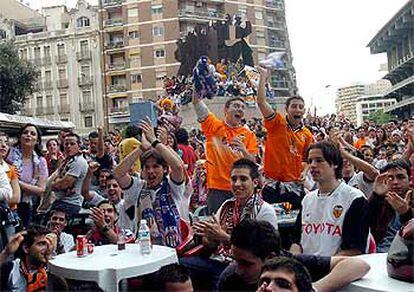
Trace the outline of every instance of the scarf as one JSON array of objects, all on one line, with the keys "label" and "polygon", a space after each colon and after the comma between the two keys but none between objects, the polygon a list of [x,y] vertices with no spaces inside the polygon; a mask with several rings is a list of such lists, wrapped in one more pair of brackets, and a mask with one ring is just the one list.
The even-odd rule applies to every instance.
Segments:
[{"label": "scarf", "polygon": [[[220,215],[219,222],[222,227],[228,234],[232,233],[233,228],[245,219],[255,219],[260,211],[264,201],[259,194],[253,194],[246,203],[244,207],[234,198],[229,200],[225,202],[221,210]],[[232,260],[231,254],[230,245],[219,244],[220,245],[214,254],[209,258],[222,262],[231,262]]]},{"label": "scarf", "polygon": [[152,243],[164,245],[174,248],[178,246],[181,242],[180,221],[180,215],[172,197],[168,179],[164,178],[161,185],[161,188],[155,192],[155,200],[153,204],[152,197],[153,190],[143,189],[140,196],[140,205],[142,208],[142,219],[146,219],[149,225],[151,232]]},{"label": "scarf", "polygon": [[43,266],[39,268],[34,272],[30,272],[27,267],[25,263],[24,265],[23,260],[21,261],[20,262],[20,271],[23,275],[25,278],[27,282],[27,286],[26,291],[29,292],[46,291],[47,281],[48,276],[47,273],[46,268]]}]

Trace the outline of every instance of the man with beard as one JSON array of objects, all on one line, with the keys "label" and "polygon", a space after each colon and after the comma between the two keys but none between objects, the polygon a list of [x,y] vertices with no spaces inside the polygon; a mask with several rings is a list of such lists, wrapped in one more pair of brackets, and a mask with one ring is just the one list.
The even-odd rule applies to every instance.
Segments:
[{"label": "man with beard", "polygon": [[[305,107],[303,98],[299,96],[293,96],[287,99],[285,108],[287,115],[285,116],[275,111],[266,100],[265,88],[269,74],[269,72],[259,66],[260,78],[257,101],[259,108],[264,118],[264,126],[267,131],[267,139],[265,147],[264,162],[264,173],[266,177],[275,182],[281,182],[290,186],[300,198],[304,193],[303,186],[299,183],[301,180],[301,175],[304,169],[307,149],[314,141],[313,137],[309,129],[305,127],[302,120],[305,112]],[[268,195],[265,190],[263,195],[265,199],[270,202],[277,202],[273,199],[279,193],[278,189],[273,189],[277,186],[271,186]],[[298,200],[290,202],[296,207],[298,207]]]},{"label": "man with beard", "polygon": [[[54,247],[50,237],[47,236],[49,230],[39,227],[33,227],[22,233],[17,234],[12,238],[4,251],[2,251],[0,263],[2,264],[0,270],[1,277],[0,286],[0,291],[45,291],[47,287],[52,289],[49,291],[68,290],[65,283],[59,287],[50,287],[51,282],[55,282],[56,277],[47,273],[46,267],[52,251]],[[17,251],[18,256],[15,260],[6,262],[3,260],[13,255]]]},{"label": "man with beard", "polygon": [[224,201],[232,197],[230,178],[231,167],[235,161],[241,158],[246,158],[255,162],[255,157],[258,153],[258,143],[254,133],[242,124],[245,113],[246,106],[243,99],[239,97],[234,97],[227,100],[224,106],[224,120],[219,120],[208,108],[204,102],[195,95],[193,95],[193,103],[197,118],[206,137],[206,155],[207,161],[206,165],[207,173],[207,185],[208,189],[207,204],[209,214],[215,213]]},{"label": "man with beard", "polygon": [[398,230],[407,222],[414,217],[414,191],[410,188],[411,166],[407,160],[397,160],[388,163],[381,171],[381,173],[374,182],[373,193],[369,200],[370,216],[370,228],[377,244],[377,252],[388,252],[392,242]]},{"label": "man with beard", "polygon": [[57,235],[57,246],[54,252],[58,254],[69,252],[75,247],[74,239],[72,235],[64,232],[64,229],[67,225],[67,216],[65,210],[61,209],[55,209],[51,211],[50,218],[48,224],[50,231]]}]

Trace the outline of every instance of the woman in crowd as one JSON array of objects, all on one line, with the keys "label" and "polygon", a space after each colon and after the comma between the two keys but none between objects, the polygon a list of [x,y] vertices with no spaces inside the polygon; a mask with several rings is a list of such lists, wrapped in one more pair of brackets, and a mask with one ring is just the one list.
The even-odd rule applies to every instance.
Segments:
[{"label": "woman in crowd", "polygon": [[33,201],[33,197],[40,197],[44,193],[48,175],[47,163],[42,153],[41,134],[38,128],[32,124],[27,124],[19,130],[17,143],[11,148],[7,158],[8,162],[13,164],[17,169],[19,176],[19,181],[22,197],[21,201],[18,205],[18,213],[24,226],[27,227],[31,221],[31,209],[34,203]]},{"label": "woman in crowd", "polygon": [[59,143],[57,139],[55,138],[51,138],[53,139],[49,139],[46,143],[47,152],[45,155],[45,157],[47,164],[49,174],[52,174],[59,166],[63,161],[64,160],[64,156],[62,152],[60,151],[59,147]]}]

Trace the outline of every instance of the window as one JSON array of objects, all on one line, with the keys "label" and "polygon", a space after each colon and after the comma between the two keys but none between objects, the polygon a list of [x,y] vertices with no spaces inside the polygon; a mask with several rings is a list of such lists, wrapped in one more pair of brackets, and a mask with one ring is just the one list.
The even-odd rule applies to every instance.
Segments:
[{"label": "window", "polygon": [[66,69],[64,68],[59,68],[58,70],[59,80],[62,80],[66,79]]},{"label": "window", "polygon": [[156,26],[154,27],[153,28],[153,36],[162,36],[164,33],[164,28],[162,27]]},{"label": "window", "polygon": [[87,40],[84,40],[80,41],[80,48],[81,52],[87,52],[88,50],[88,42]]},{"label": "window", "polygon": [[37,96],[36,99],[36,107],[39,108],[43,107],[43,96]]},{"label": "window", "polygon": [[157,58],[164,58],[165,56],[165,50],[163,49],[158,49],[160,50],[156,50],[154,53],[154,57]]},{"label": "window", "polygon": [[141,74],[131,74],[131,82],[134,83],[140,83],[142,82],[142,78]]},{"label": "window", "polygon": [[90,26],[90,22],[89,18],[83,16],[77,19],[77,27],[88,27]]},{"label": "window", "polygon": [[92,96],[91,91],[83,91],[82,94],[83,102],[86,104],[92,103]]},{"label": "window", "polygon": [[60,93],[60,103],[61,105],[65,105],[68,104],[67,93]]},{"label": "window", "polygon": [[139,38],[139,34],[138,31],[132,31],[130,32],[129,33],[129,39],[137,39]]},{"label": "window", "polygon": [[58,56],[62,56],[65,55],[65,45],[63,44],[58,44],[57,46],[58,52]]},{"label": "window", "polygon": [[81,77],[84,78],[90,78],[91,73],[90,72],[90,66],[88,65],[82,65],[81,70]]},{"label": "window", "polygon": [[88,116],[84,117],[84,124],[86,128],[90,128],[93,127],[93,118],[91,116]]},{"label": "window", "polygon": [[50,82],[52,81],[51,72],[50,70],[46,71],[45,72],[45,80],[46,82]]},{"label": "window", "polygon": [[5,39],[7,35],[5,30],[0,30],[0,39]]},{"label": "window", "polygon": [[128,17],[137,17],[138,15],[138,9],[136,8],[132,8],[134,9],[128,9]]},{"label": "window", "polygon": [[53,107],[53,96],[51,95],[46,95],[46,101],[47,107]]},{"label": "window", "polygon": [[163,6],[161,5],[152,5],[151,10],[153,15],[154,14],[161,14],[163,11]]}]

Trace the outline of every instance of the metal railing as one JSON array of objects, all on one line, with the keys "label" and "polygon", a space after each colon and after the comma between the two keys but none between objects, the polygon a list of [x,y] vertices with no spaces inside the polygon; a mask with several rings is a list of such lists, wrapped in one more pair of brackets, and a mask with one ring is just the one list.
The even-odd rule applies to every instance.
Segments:
[{"label": "metal railing", "polygon": [[118,63],[113,63],[108,65],[108,69],[109,71],[122,70],[126,68],[126,62],[116,62]]},{"label": "metal railing", "polygon": [[108,87],[108,91],[109,93],[118,92],[123,92],[127,91],[127,89],[126,85],[109,85]]},{"label": "metal railing", "polygon": [[179,9],[178,12],[178,18],[182,17],[195,18],[206,20],[217,19],[224,19],[224,14],[221,13],[216,11],[210,11],[202,9],[196,9],[196,11],[190,11],[186,9]]},{"label": "metal railing", "polygon": [[116,18],[112,19],[107,19],[104,21],[104,25],[105,27],[116,26],[122,26],[123,24],[123,20],[120,18]]},{"label": "metal railing", "polygon": [[126,41],[124,40],[119,40],[115,41],[112,41],[107,43],[106,46],[107,49],[121,48],[125,46],[126,45]]},{"label": "metal railing", "polygon": [[103,7],[112,6],[123,5],[121,4],[125,2],[125,0],[102,0],[102,5]]},{"label": "metal railing", "polygon": [[127,106],[123,106],[125,107],[116,107],[110,108],[110,113],[108,114],[113,115],[128,115],[129,113],[129,107]]}]

